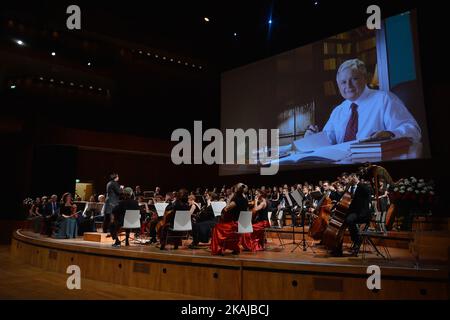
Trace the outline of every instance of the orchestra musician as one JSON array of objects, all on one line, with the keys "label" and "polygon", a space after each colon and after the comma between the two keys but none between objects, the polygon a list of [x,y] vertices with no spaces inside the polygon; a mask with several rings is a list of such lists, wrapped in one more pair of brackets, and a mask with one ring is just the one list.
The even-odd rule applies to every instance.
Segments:
[{"label": "orchestra musician", "polygon": [[[174,202],[170,203],[166,208],[164,217],[162,222],[162,226],[160,228],[160,250],[165,250],[165,246],[168,242],[167,243],[167,238],[170,228],[173,228],[175,216],[177,210],[183,210],[189,211],[190,208],[188,202],[188,191],[185,189],[180,189],[176,194],[176,198]],[[170,244],[173,244],[175,251],[182,243],[181,238],[177,237],[175,238],[171,238]]]},{"label": "orchestra musician", "polygon": [[201,210],[199,212],[196,218],[196,222],[192,226],[192,234],[193,240],[189,247],[191,249],[199,249],[199,243],[208,243],[210,239],[211,235],[211,230],[216,224],[216,220],[214,212],[211,203],[213,201],[218,201],[219,199],[218,195],[209,191],[206,196],[207,205]]},{"label": "orchestra musician", "polygon": [[200,212],[201,208],[201,207],[196,201],[196,196],[194,195],[189,195],[188,198],[189,212],[190,210],[192,224],[194,224],[197,220],[197,218]]},{"label": "orchestra musician", "polygon": [[[352,200],[349,207],[347,216],[345,218],[345,223],[348,227],[353,245],[351,250],[353,255],[357,256],[362,241],[357,225],[363,223],[369,223],[371,214],[370,210],[371,192],[369,186],[361,182],[359,174],[355,173],[351,173],[349,176],[350,189],[348,190],[351,196]],[[332,253],[333,256],[342,256],[342,243],[340,243]]]},{"label": "orchestra musician", "polygon": [[238,226],[237,223],[241,211],[247,211],[248,205],[248,201],[244,196],[244,191],[247,187],[242,183],[237,183],[234,194],[227,205],[223,210],[221,222],[215,225],[213,229],[211,243],[211,251],[212,255],[224,255],[225,250],[228,249],[232,250],[234,254],[240,254],[240,237],[237,233]]},{"label": "orchestra musician", "polygon": [[252,209],[253,217],[253,223],[252,225],[253,229],[253,233],[249,234],[244,234],[242,237],[242,243],[244,250],[256,251],[260,251],[264,250],[265,244],[265,228],[269,228],[270,224],[268,218],[268,208],[269,206],[267,198],[267,192],[262,190],[257,190],[255,194],[255,199],[254,208]]},{"label": "orchestra musician", "polygon": [[281,197],[280,203],[278,206],[278,211],[276,216],[278,225],[278,228],[282,228],[286,214],[291,214],[293,219],[293,224],[296,219],[295,212],[294,203],[289,193],[289,189],[286,185],[284,188],[283,186],[283,194]]},{"label": "orchestra musician", "polygon": [[[133,189],[128,187],[123,190],[122,198],[116,206],[112,210],[113,217],[113,221],[110,226],[112,239],[116,241],[112,246],[117,248],[121,246],[121,243],[118,237],[119,230],[123,226],[125,214],[127,210],[140,210],[140,208],[137,200],[135,200],[133,196]],[[129,241],[130,229],[126,229],[126,236],[125,245],[129,247]]]}]

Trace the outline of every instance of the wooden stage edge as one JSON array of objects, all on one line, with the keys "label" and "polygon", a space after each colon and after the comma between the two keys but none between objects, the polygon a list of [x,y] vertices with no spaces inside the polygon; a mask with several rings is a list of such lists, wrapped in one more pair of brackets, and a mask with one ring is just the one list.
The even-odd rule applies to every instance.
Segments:
[{"label": "wooden stage edge", "polygon": [[[85,241],[81,238],[66,240],[62,240],[45,237],[26,230],[18,229],[13,234],[11,245],[11,254],[13,258],[45,270],[66,274],[68,265],[76,265],[80,267],[82,278],[90,279],[128,286],[215,299],[245,300],[310,299],[449,299],[449,270],[447,264],[433,265],[417,265],[407,249],[390,248],[392,260],[386,261],[368,252],[364,260],[360,257],[329,257],[316,247],[315,252],[297,250],[291,254],[289,246],[282,250],[277,246],[264,252],[252,253],[242,253],[241,255],[211,256],[207,250],[193,250],[183,249],[167,251],[161,251],[153,246],[133,245],[129,247],[112,248],[110,243],[98,243]],[[367,289],[367,268],[371,265],[378,265],[381,271],[381,290],[371,290]]]}]

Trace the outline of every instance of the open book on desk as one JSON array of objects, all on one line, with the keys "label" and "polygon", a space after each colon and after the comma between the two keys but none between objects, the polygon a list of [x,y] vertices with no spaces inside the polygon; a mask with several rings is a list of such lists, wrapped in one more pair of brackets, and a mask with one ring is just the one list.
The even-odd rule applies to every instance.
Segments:
[{"label": "open book on desk", "polygon": [[294,164],[304,162],[329,162],[331,163],[340,161],[350,157],[351,153],[350,152],[348,143],[343,143],[345,144],[333,145],[319,148],[313,151],[309,152],[304,152],[292,151],[289,155],[278,160],[279,164]]}]

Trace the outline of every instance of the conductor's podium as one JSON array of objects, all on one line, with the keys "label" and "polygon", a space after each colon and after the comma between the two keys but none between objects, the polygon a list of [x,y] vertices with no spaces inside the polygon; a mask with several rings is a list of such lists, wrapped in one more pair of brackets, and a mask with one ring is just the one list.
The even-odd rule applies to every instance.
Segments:
[{"label": "conductor's podium", "polygon": [[83,235],[83,240],[87,241],[104,243],[107,242],[112,242],[112,238],[106,233],[92,232],[85,232]]}]

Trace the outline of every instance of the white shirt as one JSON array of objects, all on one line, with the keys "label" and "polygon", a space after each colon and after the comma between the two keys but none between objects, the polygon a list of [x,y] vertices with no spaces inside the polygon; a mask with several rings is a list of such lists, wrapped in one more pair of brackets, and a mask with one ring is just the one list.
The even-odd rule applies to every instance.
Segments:
[{"label": "white shirt", "polygon": [[360,97],[355,101],[345,100],[333,110],[330,117],[323,130],[328,136],[332,144],[339,144],[344,142],[344,138],[347,125],[351,115],[351,104],[355,102],[358,106],[357,110],[358,114],[358,130],[356,136],[357,140],[368,138],[374,133],[378,131],[390,131],[395,134],[395,137],[408,137],[412,138],[414,142],[420,142],[421,138],[421,130],[416,121],[400,99],[392,93],[378,90],[373,90],[366,87]]}]

